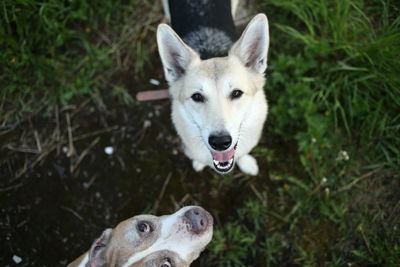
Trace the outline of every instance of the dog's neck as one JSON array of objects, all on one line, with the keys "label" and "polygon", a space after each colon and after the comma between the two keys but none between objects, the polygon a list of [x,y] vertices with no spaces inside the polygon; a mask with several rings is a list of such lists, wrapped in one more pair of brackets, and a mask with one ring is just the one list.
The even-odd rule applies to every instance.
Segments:
[{"label": "dog's neck", "polygon": [[171,23],[172,27],[185,43],[197,51],[200,55],[201,59],[206,59],[214,57],[218,57],[227,56],[229,50],[236,39],[235,28],[231,11],[231,0],[203,0],[199,1],[183,0],[169,0],[169,8],[171,19]]}]

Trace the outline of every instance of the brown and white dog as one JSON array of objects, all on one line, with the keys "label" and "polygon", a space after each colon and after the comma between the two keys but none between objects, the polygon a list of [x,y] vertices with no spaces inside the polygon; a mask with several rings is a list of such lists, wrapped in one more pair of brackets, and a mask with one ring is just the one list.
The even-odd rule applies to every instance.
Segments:
[{"label": "brown and white dog", "polygon": [[201,207],[195,206],[188,206],[181,209],[173,214],[158,217],[151,215],[139,215],[126,220],[120,223],[113,229],[106,229],[102,234],[92,245],[90,250],[68,265],[68,267],[97,267],[101,266],[144,267],[185,267],[190,265],[200,254],[211,240],[213,232],[213,219],[211,215]]}]

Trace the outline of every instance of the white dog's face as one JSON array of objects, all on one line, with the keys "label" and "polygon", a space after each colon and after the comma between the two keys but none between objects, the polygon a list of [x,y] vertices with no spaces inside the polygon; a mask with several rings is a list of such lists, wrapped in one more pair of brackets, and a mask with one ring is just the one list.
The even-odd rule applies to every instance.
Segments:
[{"label": "white dog's face", "polygon": [[237,149],[241,144],[241,127],[253,102],[253,98],[256,93],[262,86],[264,82],[264,76],[259,74],[250,72],[235,56],[230,56],[223,58],[216,58],[202,61],[198,60],[191,63],[186,70],[186,75],[184,76],[170,88],[173,101],[179,101],[182,105],[186,113],[198,129],[198,135],[193,141],[202,143],[210,151],[209,155],[215,170],[221,173],[227,173],[233,168],[235,160],[235,153]]},{"label": "white dog's face", "polygon": [[121,266],[126,267],[130,266],[145,267],[186,267],[197,258],[211,240],[213,231],[213,218],[209,213],[200,207],[190,206],[181,209],[174,214],[159,217],[150,215],[139,215],[119,223],[116,228],[105,230],[100,238],[95,241],[86,257],[82,261],[79,266],[109,266]]},{"label": "white dog's face", "polygon": [[166,78],[169,82],[173,105],[178,102],[190,123],[181,127],[196,127],[198,132],[192,131],[193,136],[191,142],[199,142],[210,151],[208,162],[202,162],[213,166],[218,173],[226,173],[233,169],[235,158],[235,152],[241,147],[241,128],[246,118],[257,94],[262,90],[265,81],[264,74],[267,64],[267,56],[269,41],[268,22],[265,15],[259,14],[251,21],[239,40],[233,45],[227,57],[213,58],[206,60],[201,60],[198,54],[184,43],[174,31],[168,25],[160,25],[158,30],[157,37],[160,55],[163,63]]}]

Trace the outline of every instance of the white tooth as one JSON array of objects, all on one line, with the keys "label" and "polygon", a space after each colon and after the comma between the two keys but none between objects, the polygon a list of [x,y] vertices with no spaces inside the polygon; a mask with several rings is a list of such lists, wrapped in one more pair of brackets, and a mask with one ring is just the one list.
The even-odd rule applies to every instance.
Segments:
[{"label": "white tooth", "polygon": [[230,166],[233,162],[233,157],[230,161],[229,159],[229,164]]},{"label": "white tooth", "polygon": [[213,160],[213,161],[215,165],[219,165],[219,162],[215,160]]}]

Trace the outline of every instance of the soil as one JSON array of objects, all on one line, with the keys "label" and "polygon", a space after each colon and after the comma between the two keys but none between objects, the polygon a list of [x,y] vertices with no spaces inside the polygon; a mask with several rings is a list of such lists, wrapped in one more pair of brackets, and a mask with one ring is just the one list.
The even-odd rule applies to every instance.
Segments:
[{"label": "soil", "polygon": [[[209,168],[197,173],[192,170],[190,161],[182,154],[180,141],[170,121],[170,100],[135,103],[127,105],[108,97],[103,104],[88,98],[77,104],[64,107],[49,107],[45,105],[37,112],[29,114],[18,123],[1,127],[0,135],[0,214],[1,266],[15,266],[14,255],[23,259],[19,266],[47,266],[66,265],[88,249],[105,228],[114,226],[123,220],[138,214],[149,213],[159,215],[172,213],[183,205],[201,205],[212,213],[217,227],[236,215],[236,210],[246,198],[253,194],[251,187],[269,187],[267,160],[258,157],[262,173],[257,177],[244,176],[236,167],[232,175],[220,176]],[[148,83],[150,76],[140,83],[131,85],[130,93],[134,95],[137,91],[166,88],[166,84],[155,86]],[[261,146],[267,146],[267,137],[262,137]],[[154,75],[162,81],[162,72]],[[282,157],[281,166],[287,166]],[[202,265],[199,261],[192,266]]]}]

